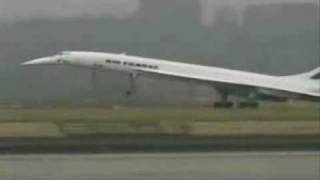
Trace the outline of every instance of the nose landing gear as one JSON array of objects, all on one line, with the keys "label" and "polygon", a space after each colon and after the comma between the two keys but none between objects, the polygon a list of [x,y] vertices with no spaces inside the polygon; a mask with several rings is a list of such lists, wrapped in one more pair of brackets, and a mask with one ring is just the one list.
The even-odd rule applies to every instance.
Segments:
[{"label": "nose landing gear", "polygon": [[126,91],[125,94],[127,97],[131,97],[132,95],[136,93],[136,83],[135,81],[137,77],[137,74],[133,73],[130,73],[129,76],[129,90]]}]

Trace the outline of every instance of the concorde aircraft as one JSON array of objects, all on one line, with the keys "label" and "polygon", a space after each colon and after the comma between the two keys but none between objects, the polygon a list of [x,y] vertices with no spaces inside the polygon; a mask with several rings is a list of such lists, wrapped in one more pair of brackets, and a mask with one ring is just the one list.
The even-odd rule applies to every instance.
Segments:
[{"label": "concorde aircraft", "polygon": [[291,99],[298,99],[316,101],[320,100],[320,67],[305,73],[286,76],[275,76],[235,70],[191,64],[168,61],[164,60],[125,55],[125,53],[119,54],[96,52],[70,51],[65,51],[56,55],[32,60],[21,64],[24,65],[51,65],[59,64],[86,67],[86,68],[106,70],[114,70],[127,72],[130,78],[131,89],[127,93],[128,97],[134,89],[134,80],[141,75],[146,75],[186,81],[192,81],[209,85],[215,88],[221,95],[221,100],[214,103],[215,107],[224,108],[232,108],[235,104],[229,100],[230,95],[241,97],[245,100],[238,103],[238,107],[249,108],[258,108],[258,100],[285,101]]}]

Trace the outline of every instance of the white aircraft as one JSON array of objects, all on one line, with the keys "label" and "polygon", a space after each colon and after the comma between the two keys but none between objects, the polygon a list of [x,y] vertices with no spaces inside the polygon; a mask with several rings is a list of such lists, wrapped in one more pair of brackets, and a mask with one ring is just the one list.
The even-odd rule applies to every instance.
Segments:
[{"label": "white aircraft", "polygon": [[127,93],[128,97],[134,89],[134,79],[140,75],[149,75],[163,77],[180,80],[193,81],[206,84],[214,87],[221,95],[221,101],[215,103],[215,107],[230,108],[235,104],[228,100],[229,95],[243,97],[247,100],[239,103],[239,107],[248,108],[255,108],[259,106],[256,100],[262,100],[285,101],[289,99],[320,100],[320,67],[306,73],[287,76],[274,76],[228,69],[168,61],[156,59],[133,56],[129,56],[125,54],[118,54],[95,52],[69,51],[65,51],[56,55],[33,60],[21,64],[24,65],[62,64],[105,70],[108,69],[122,71],[129,73],[131,88]]}]

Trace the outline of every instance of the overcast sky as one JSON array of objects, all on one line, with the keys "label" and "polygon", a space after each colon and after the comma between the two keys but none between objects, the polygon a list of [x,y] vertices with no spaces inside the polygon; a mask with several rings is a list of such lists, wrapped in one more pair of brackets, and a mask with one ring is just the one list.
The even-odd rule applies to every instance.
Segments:
[{"label": "overcast sky", "polygon": [[[247,6],[251,4],[265,4],[272,3],[291,2],[314,2],[318,4],[319,0],[199,0],[201,1],[202,11],[202,23],[205,25],[211,25],[214,23],[215,17],[215,13],[218,9],[223,7],[230,6],[234,7],[238,12],[240,14],[244,11]],[[239,20],[241,20],[241,16],[239,16]]]},{"label": "overcast sky", "polygon": [[[136,12],[139,8],[139,0],[0,0],[0,22],[12,21],[39,18],[50,18],[73,17],[88,17],[111,16],[118,18],[125,18],[130,16]],[[248,4],[253,3],[287,2],[318,2],[318,0],[200,0],[202,5],[202,22],[205,24],[211,24],[214,20],[214,14],[217,9],[224,6],[231,6],[237,7],[241,12]]]},{"label": "overcast sky", "polygon": [[138,10],[139,6],[138,0],[0,0],[0,22],[6,21],[21,20],[39,18],[48,18],[71,17],[88,17],[111,16],[119,18],[123,18],[127,17],[131,15]]}]

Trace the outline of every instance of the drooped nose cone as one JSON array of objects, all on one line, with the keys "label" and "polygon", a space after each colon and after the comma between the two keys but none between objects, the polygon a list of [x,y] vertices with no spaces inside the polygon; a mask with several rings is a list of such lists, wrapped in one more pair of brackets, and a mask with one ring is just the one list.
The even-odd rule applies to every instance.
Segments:
[{"label": "drooped nose cone", "polygon": [[22,63],[21,65],[25,66],[26,65],[43,65],[58,64],[58,58],[53,56],[54,57],[46,57],[32,60]]}]

